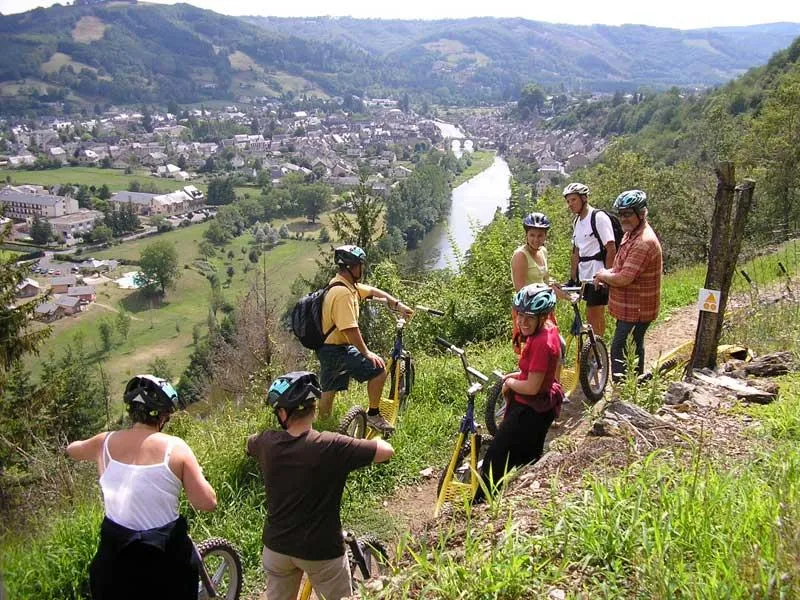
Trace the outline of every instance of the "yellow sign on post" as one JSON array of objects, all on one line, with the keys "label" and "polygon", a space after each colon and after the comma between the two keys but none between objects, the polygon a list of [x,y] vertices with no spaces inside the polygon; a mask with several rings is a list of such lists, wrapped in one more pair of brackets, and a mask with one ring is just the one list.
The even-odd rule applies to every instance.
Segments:
[{"label": "yellow sign on post", "polygon": [[717,313],[719,312],[719,307],[721,292],[718,290],[703,289],[701,288],[699,293],[698,306],[698,311],[703,311]]}]

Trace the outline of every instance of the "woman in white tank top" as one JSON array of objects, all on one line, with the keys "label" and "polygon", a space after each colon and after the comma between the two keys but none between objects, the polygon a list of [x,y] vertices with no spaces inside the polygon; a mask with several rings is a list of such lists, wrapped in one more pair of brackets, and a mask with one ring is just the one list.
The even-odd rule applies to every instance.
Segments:
[{"label": "woman in white tank top", "polygon": [[[105,510],[98,551],[90,568],[90,585],[93,599],[138,597],[196,600],[198,582],[196,566],[191,563],[191,544],[186,529],[186,522],[178,512],[181,490],[185,488],[188,501],[196,510],[213,511],[216,507],[216,494],[204,476],[196,458],[187,444],[179,438],[161,433],[171,414],[180,407],[177,394],[168,382],[150,375],[138,375],[127,384],[124,400],[133,424],[129,429],[113,432],[102,432],[91,438],[71,443],[67,448],[68,455],[75,460],[93,460],[97,463]],[[166,581],[163,586],[153,585],[153,581]],[[160,579],[153,569],[162,571]]]}]

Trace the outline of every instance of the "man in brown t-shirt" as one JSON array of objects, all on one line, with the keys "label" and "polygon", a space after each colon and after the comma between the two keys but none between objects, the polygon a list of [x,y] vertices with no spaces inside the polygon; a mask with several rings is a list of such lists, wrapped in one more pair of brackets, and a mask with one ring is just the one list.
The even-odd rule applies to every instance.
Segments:
[{"label": "man in brown t-shirt", "polygon": [[392,446],[384,440],[361,440],[329,432],[317,432],[312,427],[320,391],[316,376],[307,372],[293,372],[277,378],[270,388],[267,399],[284,430],[268,430],[247,438],[247,453],[256,459],[263,477],[267,501],[267,516],[262,537],[264,548],[262,557],[267,579],[267,600],[293,600],[297,598],[303,572],[308,575],[317,594],[327,600],[337,600],[352,594],[349,564],[345,553],[340,516],[341,497],[350,472],[373,463],[385,462],[395,454]]}]

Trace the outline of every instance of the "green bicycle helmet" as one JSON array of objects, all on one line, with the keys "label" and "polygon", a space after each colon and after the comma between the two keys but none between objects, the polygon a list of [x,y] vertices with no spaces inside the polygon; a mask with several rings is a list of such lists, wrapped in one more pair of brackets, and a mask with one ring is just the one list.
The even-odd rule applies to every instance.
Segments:
[{"label": "green bicycle helmet", "polygon": [[545,284],[539,283],[534,283],[521,288],[516,294],[513,301],[513,307],[518,313],[535,316],[547,314],[553,310],[556,304],[556,296],[552,289]]},{"label": "green bicycle helmet", "polygon": [[337,266],[352,266],[365,264],[367,259],[365,251],[360,247],[353,245],[344,245],[336,248],[334,252],[334,261]]},{"label": "green bicycle helmet", "polygon": [[640,209],[647,207],[647,196],[644,191],[633,189],[635,190],[628,190],[621,193],[614,202],[613,207],[616,211],[627,209],[633,209],[638,215]]},{"label": "green bicycle helmet", "polygon": [[135,406],[142,406],[147,410],[149,415],[155,417],[161,414],[173,414],[176,410],[186,407],[179,398],[177,393],[171,384],[164,379],[147,374],[134,376],[126,386],[123,399],[129,411]]}]

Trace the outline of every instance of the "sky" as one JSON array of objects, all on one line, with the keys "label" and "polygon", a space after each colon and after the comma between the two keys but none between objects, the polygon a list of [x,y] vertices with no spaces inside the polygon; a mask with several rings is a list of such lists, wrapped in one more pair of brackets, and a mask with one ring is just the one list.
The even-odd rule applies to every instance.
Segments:
[{"label": "sky", "polygon": [[[637,24],[684,29],[745,25],[779,22],[800,22],[800,0],[762,0],[752,4],[737,0],[674,0],[670,1],[634,0],[573,0],[565,5],[557,2],[514,0],[498,0],[491,2],[472,0],[406,0],[395,2],[368,0],[352,0],[333,2],[329,0],[305,0],[301,2],[265,2],[261,0],[192,0],[190,4],[227,15],[300,16],[350,16],[360,18],[403,19],[420,19],[463,18],[481,16],[504,17],[518,17],[545,22],[583,25],[596,24],[618,25],[625,24]],[[0,0],[0,11],[4,14],[23,12],[39,6],[49,6],[55,2],[44,0]],[[168,0],[156,0],[160,3],[173,4]]]}]

